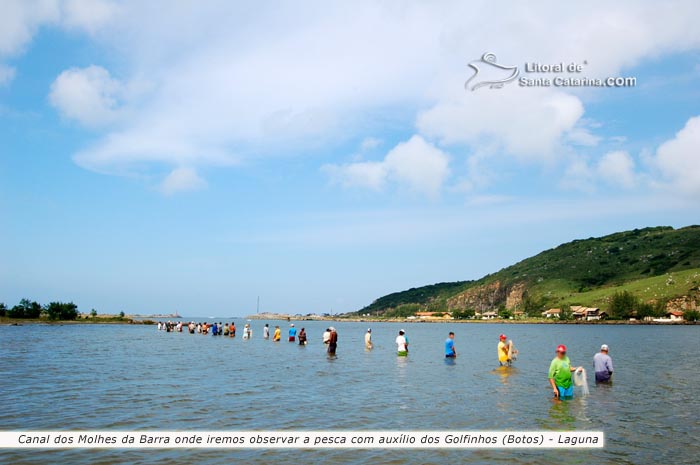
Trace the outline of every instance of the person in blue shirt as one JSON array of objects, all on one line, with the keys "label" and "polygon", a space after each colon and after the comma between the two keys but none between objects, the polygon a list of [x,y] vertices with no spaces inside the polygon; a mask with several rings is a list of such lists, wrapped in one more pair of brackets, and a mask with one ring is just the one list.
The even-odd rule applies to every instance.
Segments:
[{"label": "person in blue shirt", "polygon": [[293,323],[291,326],[289,330],[289,342],[295,342],[296,338],[297,331]]},{"label": "person in blue shirt", "polygon": [[215,336],[218,334],[218,327],[216,322],[215,322],[212,327],[212,335]]},{"label": "person in blue shirt", "polygon": [[455,358],[457,355],[456,350],[454,344],[454,336],[455,336],[453,332],[450,332],[448,337],[445,342],[445,357],[448,358]]}]

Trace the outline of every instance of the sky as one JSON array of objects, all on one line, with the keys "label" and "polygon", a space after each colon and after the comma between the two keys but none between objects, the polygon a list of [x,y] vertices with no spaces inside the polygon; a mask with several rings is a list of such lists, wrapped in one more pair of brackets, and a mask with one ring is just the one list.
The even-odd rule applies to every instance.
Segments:
[{"label": "sky", "polygon": [[[593,2],[578,4],[555,1],[515,2],[501,9],[486,1],[412,2],[408,1],[300,2],[45,0],[0,0],[0,301],[12,306],[25,297],[41,302],[74,301],[82,311],[200,315],[243,315],[254,313],[258,296],[261,310],[296,314],[355,311],[388,293],[437,282],[475,279],[564,242],[658,224],[679,227],[700,223],[700,53],[699,3],[693,0]],[[632,78],[634,86],[523,85],[523,81],[573,78],[592,82],[613,77]],[[564,72],[527,72],[527,64],[564,65]],[[488,84],[509,77],[517,68],[518,78],[499,85]]]}]

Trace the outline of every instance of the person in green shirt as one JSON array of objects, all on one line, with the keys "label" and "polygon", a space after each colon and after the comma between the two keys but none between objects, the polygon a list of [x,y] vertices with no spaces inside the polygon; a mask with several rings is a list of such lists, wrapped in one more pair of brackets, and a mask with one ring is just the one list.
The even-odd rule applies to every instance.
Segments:
[{"label": "person in green shirt", "polygon": [[559,345],[556,350],[556,356],[551,362],[548,375],[549,381],[553,391],[554,397],[559,399],[572,398],[574,390],[571,373],[581,367],[572,367],[569,359],[566,353],[567,350],[565,345]]}]

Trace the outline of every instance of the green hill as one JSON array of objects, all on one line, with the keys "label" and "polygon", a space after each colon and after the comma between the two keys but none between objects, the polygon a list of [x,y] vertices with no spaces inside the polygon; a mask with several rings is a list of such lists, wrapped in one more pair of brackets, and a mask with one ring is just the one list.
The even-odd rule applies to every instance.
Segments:
[{"label": "green hill", "polygon": [[484,311],[501,309],[522,310],[534,315],[549,307],[571,304],[605,307],[612,293],[627,289],[646,301],[664,301],[688,295],[697,290],[700,271],[700,225],[683,228],[659,227],[640,229],[612,234],[607,236],[573,241],[543,252],[478,280],[436,284],[394,293],[381,297],[356,313],[391,316],[405,316],[421,310],[432,311]]}]

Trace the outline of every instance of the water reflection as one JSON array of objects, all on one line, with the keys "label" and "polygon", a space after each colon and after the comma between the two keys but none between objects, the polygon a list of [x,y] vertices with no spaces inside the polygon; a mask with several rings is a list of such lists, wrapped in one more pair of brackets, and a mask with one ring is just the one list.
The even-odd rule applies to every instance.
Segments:
[{"label": "water reflection", "polygon": [[572,411],[573,401],[561,401],[552,397],[549,412],[549,420],[552,422],[546,427],[549,429],[556,430],[561,429],[565,430],[575,428],[576,418]]},{"label": "water reflection", "polygon": [[517,373],[517,369],[511,366],[500,366],[491,371],[498,375],[500,380],[503,385],[508,385],[509,378]]},{"label": "water reflection", "polygon": [[[0,365],[0,388],[4,402],[0,414],[1,429],[173,429],[188,430],[341,429],[386,430],[390,429],[513,430],[600,430],[606,433],[606,447],[600,450],[529,452],[496,451],[452,452],[432,450],[398,451],[375,450],[279,451],[174,451],[170,450],[90,451],[0,451],[0,462],[33,465],[48,463],[94,464],[139,463],[218,465],[230,462],[232,456],[249,463],[330,461],[355,465],[367,463],[514,463],[525,464],[584,463],[652,463],[697,464],[700,400],[695,388],[700,382],[697,358],[677,356],[698,339],[698,327],[656,327],[545,325],[514,325],[509,330],[527,357],[518,359],[516,368],[496,367],[492,335],[502,332],[502,326],[489,324],[463,325],[455,329],[465,337],[458,360],[444,360],[445,324],[411,326],[411,355],[397,358],[394,340],[401,324],[378,324],[373,327],[374,351],[364,352],[365,323],[338,323],[343,342],[336,358],[329,358],[320,336],[328,323],[304,322],[310,336],[307,349],[293,344],[275,344],[261,337],[264,321],[251,323],[256,331],[253,339],[205,337],[180,333],[156,332],[154,328],[126,326],[0,326],[3,361]],[[616,341],[616,384],[591,386],[591,395],[564,402],[552,402],[546,376],[553,346],[564,339],[579,356],[579,363],[587,366],[603,341]],[[657,349],[652,355],[638,349],[651,340]],[[222,412],[207,407],[213,398]]]}]

